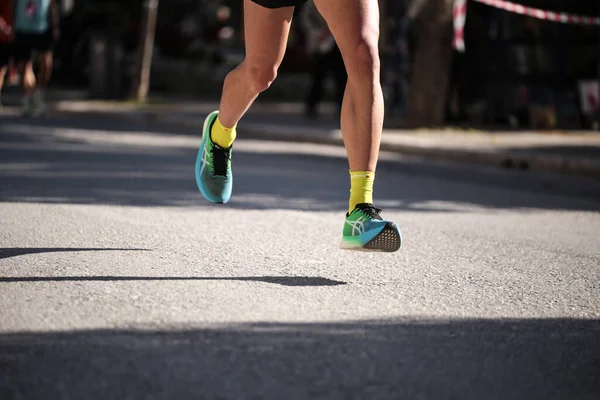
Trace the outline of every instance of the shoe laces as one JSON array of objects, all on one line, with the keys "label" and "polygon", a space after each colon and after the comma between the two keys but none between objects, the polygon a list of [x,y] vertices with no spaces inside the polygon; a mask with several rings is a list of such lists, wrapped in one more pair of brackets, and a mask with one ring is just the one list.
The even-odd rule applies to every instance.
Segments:
[{"label": "shoe laces", "polygon": [[211,151],[213,159],[213,175],[218,176],[226,176],[228,171],[229,162],[231,159],[231,148],[226,149],[221,147],[214,143]]},{"label": "shoe laces", "polygon": [[360,210],[365,214],[371,218],[374,219],[378,220],[382,220],[382,218],[379,214],[382,210],[377,208],[372,205],[374,204],[366,203],[360,203],[362,204],[357,204],[355,208]]}]

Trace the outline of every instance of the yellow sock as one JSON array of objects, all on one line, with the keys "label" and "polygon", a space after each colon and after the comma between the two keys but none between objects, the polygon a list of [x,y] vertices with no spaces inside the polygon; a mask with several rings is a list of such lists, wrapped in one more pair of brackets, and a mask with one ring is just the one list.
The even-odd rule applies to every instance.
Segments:
[{"label": "yellow sock", "polygon": [[350,171],[351,181],[351,185],[349,205],[349,212],[353,211],[357,204],[364,203],[373,203],[373,185],[375,176],[375,172],[365,171]]},{"label": "yellow sock", "polygon": [[223,126],[218,117],[217,117],[212,127],[211,132],[211,137],[212,141],[218,145],[223,148],[229,148],[233,143],[236,137],[236,126],[229,128]]}]

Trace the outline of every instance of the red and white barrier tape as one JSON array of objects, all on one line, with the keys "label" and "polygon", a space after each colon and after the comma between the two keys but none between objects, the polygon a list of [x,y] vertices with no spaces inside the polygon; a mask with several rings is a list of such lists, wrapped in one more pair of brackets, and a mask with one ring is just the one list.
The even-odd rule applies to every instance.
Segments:
[{"label": "red and white barrier tape", "polygon": [[[600,26],[600,17],[591,17],[550,11],[529,7],[503,0],[471,0],[510,12],[518,14],[525,15],[544,20],[568,24],[592,25],[596,25]],[[454,24],[454,36],[453,45],[456,50],[460,51],[464,51],[464,26],[466,18],[467,8],[466,0],[454,0],[453,10]]]},{"label": "red and white barrier tape", "polygon": [[463,52],[465,51],[464,34],[464,27],[466,19],[467,9],[467,0],[454,0],[453,9],[453,22],[454,28],[453,47],[458,51]]},{"label": "red and white barrier tape", "polygon": [[570,24],[595,25],[600,25],[600,18],[555,12],[534,8],[524,6],[503,0],[472,0],[474,1],[511,12],[523,15],[527,15],[535,18]]}]

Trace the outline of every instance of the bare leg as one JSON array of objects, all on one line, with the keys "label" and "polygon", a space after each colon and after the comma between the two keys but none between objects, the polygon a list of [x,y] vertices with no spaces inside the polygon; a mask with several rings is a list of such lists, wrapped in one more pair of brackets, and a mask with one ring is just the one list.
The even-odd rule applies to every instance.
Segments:
[{"label": "bare leg", "polygon": [[375,171],[377,163],[383,125],[384,105],[380,79],[380,63],[378,50],[379,28],[379,13],[377,0],[315,0],[318,9],[326,20],[342,54],[348,75],[348,79],[342,107],[341,120],[341,127],[348,158],[350,171]]},{"label": "bare leg", "polygon": [[248,0],[244,0],[245,36],[246,57],[244,61],[225,78],[219,112],[219,119],[224,126],[229,127],[235,126],[261,92],[267,89],[276,78],[278,69],[284,56],[293,13],[293,7],[287,7],[276,9],[267,9]]},{"label": "bare leg", "polygon": [[45,88],[48,84],[50,80],[52,74],[53,66],[53,53],[49,51],[40,54],[38,60],[39,64],[38,85],[41,88]]},{"label": "bare leg", "polygon": [[6,73],[8,68],[8,66],[3,66],[1,67],[0,68],[0,94],[1,94],[3,87],[4,82]]},{"label": "bare leg", "polygon": [[19,72],[21,76],[21,85],[24,95],[30,95],[34,90],[36,86],[36,79],[35,75],[33,71],[32,61],[25,61],[19,63]]}]

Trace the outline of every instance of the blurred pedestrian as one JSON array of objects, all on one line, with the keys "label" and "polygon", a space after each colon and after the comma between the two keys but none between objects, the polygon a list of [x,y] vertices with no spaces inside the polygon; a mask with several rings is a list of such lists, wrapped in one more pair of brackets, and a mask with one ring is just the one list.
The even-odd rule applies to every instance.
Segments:
[{"label": "blurred pedestrian", "polygon": [[[347,153],[350,176],[350,189],[348,207],[342,232],[341,248],[351,250],[389,252],[397,251],[401,245],[401,236],[399,228],[394,222],[382,219],[380,210],[373,205],[373,188],[382,132],[384,113],[383,95],[380,80],[380,63],[378,46],[379,34],[379,17],[378,2],[373,0],[313,0],[326,21],[341,51],[348,75],[341,116],[341,129]],[[243,0],[244,16],[245,60],[225,78],[219,110],[209,114],[205,120],[201,141],[195,164],[195,177],[199,190],[206,199],[214,203],[225,203],[229,201],[233,186],[233,176],[231,166],[232,146],[237,135],[236,126],[261,92],[265,91],[275,79],[285,53],[295,7],[304,4],[306,0]],[[313,227],[304,234],[313,236],[319,228]],[[227,235],[227,227],[217,227],[223,230],[223,235]],[[302,236],[301,232],[294,232],[300,241]],[[326,175],[332,171],[322,171]],[[289,226],[292,231],[297,227]],[[310,191],[304,195],[310,196]]]},{"label": "blurred pedestrian", "polygon": [[338,107],[338,113],[341,109],[347,78],[346,70],[342,56],[333,36],[325,20],[321,15],[312,0],[305,4],[300,12],[299,19],[307,39],[306,48],[308,55],[312,58],[311,85],[306,100],[306,114],[310,117],[314,117],[318,116],[318,105],[323,100],[325,81],[330,71],[333,73],[335,84],[335,101]]},{"label": "blurred pedestrian", "polygon": [[[44,91],[51,78],[53,63],[53,47],[60,35],[59,18],[60,18],[58,0],[15,0],[15,19],[14,23],[15,39],[14,53],[21,77],[23,93],[22,104],[24,115],[36,114],[43,114],[46,110],[44,98]],[[32,73],[34,57],[37,57],[37,74]]]},{"label": "blurred pedestrian", "polygon": [[9,68],[13,54],[13,41],[14,37],[13,30],[13,17],[12,0],[0,0],[0,108],[2,104],[1,96],[6,74]]}]

